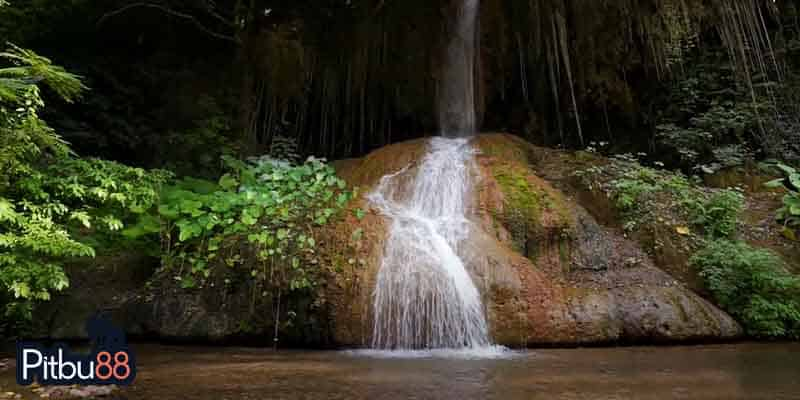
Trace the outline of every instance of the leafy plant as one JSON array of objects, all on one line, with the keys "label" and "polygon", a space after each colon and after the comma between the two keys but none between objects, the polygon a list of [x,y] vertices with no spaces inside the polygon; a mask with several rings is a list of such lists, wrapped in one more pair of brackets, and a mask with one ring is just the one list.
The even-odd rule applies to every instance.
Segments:
[{"label": "leafy plant", "polygon": [[226,286],[234,279],[249,279],[254,297],[270,297],[274,313],[276,332],[280,322],[281,298],[293,292],[312,290],[323,272],[318,255],[316,231],[336,217],[352,197],[345,184],[323,160],[309,158],[304,164],[296,165],[269,157],[257,158],[246,161],[225,157],[226,173],[215,182],[187,177],[164,189],[156,217],[144,218],[124,231],[126,236],[133,238],[160,232],[162,239],[162,266],[185,289],[198,289],[212,287],[223,278]]},{"label": "leafy plant", "polygon": [[34,164],[44,156],[62,157],[69,153],[69,148],[53,130],[48,127],[39,117],[38,111],[45,105],[40,94],[39,84],[46,85],[68,102],[78,97],[85,88],[77,77],[52,64],[48,59],[41,57],[30,51],[11,45],[10,49],[0,54],[0,61],[5,60],[10,66],[0,69],[0,170],[4,171],[0,179],[0,185],[7,186],[17,177],[29,175],[34,170]]},{"label": "leafy plant", "polygon": [[776,212],[776,219],[784,224],[785,230],[784,232],[788,237],[796,239],[794,230],[800,227],[800,172],[794,168],[780,163],[773,165],[785,174],[785,178],[780,178],[767,183],[766,186],[774,188],[781,187],[785,188],[789,192],[782,198],[783,206]]},{"label": "leafy plant", "polygon": [[[345,190],[345,183],[336,176],[332,168],[320,160],[311,158],[305,164],[294,166],[269,159],[257,159],[247,162],[226,158],[229,171],[216,182],[187,178],[165,189],[158,211],[166,226],[164,258],[164,266],[175,271],[175,277],[185,288],[202,287],[212,273],[214,264],[233,268],[244,264],[240,244],[247,243],[257,250],[255,256],[263,268],[258,270],[248,263],[252,277],[289,290],[309,288],[313,284],[311,268],[316,264],[314,229],[327,223],[344,207],[351,197],[351,193]],[[159,225],[148,223],[150,230],[140,223],[127,232],[133,235],[155,231]]]},{"label": "leafy plant", "polygon": [[13,293],[11,307],[30,307],[29,301],[49,300],[51,290],[58,291],[66,287],[68,282],[62,266],[69,258],[94,256],[95,251],[90,244],[99,237],[121,238],[116,232],[157,203],[158,187],[170,176],[162,172],[149,172],[106,161],[65,158],[31,171],[31,175],[20,179],[0,197],[0,286]]},{"label": "leafy plant", "polygon": [[796,338],[800,337],[800,278],[786,271],[780,257],[768,251],[755,249],[742,242],[735,242],[724,239],[711,241],[691,258],[691,263],[699,269],[706,285],[713,294],[717,302],[743,324],[749,334],[759,337],[785,337]]}]

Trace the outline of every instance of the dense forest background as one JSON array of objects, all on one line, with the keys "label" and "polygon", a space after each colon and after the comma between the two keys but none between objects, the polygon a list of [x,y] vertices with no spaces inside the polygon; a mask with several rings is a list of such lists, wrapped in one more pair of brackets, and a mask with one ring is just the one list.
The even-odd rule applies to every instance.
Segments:
[{"label": "dense forest background", "polygon": [[[196,171],[213,167],[222,152],[264,153],[276,137],[294,138],[303,153],[338,158],[357,156],[383,145],[435,131],[439,56],[452,5],[446,2],[369,0],[357,1],[203,1],[112,2],[20,0],[0,11],[0,33],[6,40],[48,56],[82,77],[92,92],[70,107],[53,101],[44,117],[81,155],[96,155],[144,166]],[[670,163],[687,168],[728,163],[752,152],[760,157],[798,158],[793,64],[797,57],[797,11],[793,1],[587,1],[483,1],[480,17],[479,94],[477,101],[484,131],[510,131],[538,143],[580,148],[599,141],[627,151],[671,152]]]},{"label": "dense forest background", "polygon": [[[6,305],[0,331],[16,332],[18,321],[30,320],[33,302],[45,300],[68,284],[63,261],[131,247],[155,257],[184,288],[203,287],[215,273],[214,265],[246,239],[264,270],[245,270],[277,305],[275,320],[280,320],[281,293],[312,288],[318,271],[314,236],[354,195],[330,166],[310,155],[334,160],[357,157],[388,144],[437,132],[437,94],[442,80],[441,59],[456,3],[446,0],[107,0],[0,0],[0,40],[7,49],[0,62],[0,265],[0,304]],[[773,165],[773,186],[783,186],[787,193],[777,219],[788,238],[800,224],[800,98],[800,13],[794,0],[486,0],[481,2],[475,62],[476,104],[482,131],[507,131],[536,144],[610,154],[628,153],[652,165],[698,177],[767,160]],[[800,333],[799,281],[773,267],[763,278],[779,286],[778,310],[767,337]],[[729,192],[728,202],[708,212],[733,210],[733,227],[743,199]],[[229,268],[245,262],[231,255],[223,260]],[[739,247],[747,265],[755,256]],[[717,256],[732,249],[718,245]],[[721,236],[733,235],[729,225]]]}]

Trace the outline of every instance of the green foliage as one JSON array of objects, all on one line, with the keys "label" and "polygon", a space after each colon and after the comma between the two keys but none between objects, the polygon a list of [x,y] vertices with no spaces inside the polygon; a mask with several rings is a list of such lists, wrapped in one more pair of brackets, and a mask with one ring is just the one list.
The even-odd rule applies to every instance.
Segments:
[{"label": "green foliage", "polygon": [[[593,167],[579,174],[591,187],[606,190],[626,219],[626,227],[631,228],[644,223],[650,226],[666,222],[676,227],[676,232],[684,236],[683,224],[692,225],[703,230],[707,238],[696,240],[699,248],[691,258],[691,264],[696,268],[718,304],[743,324],[749,334],[757,337],[800,338],[800,279],[787,270],[780,256],[766,250],[757,249],[735,239],[739,218],[744,206],[744,195],[736,189],[714,190],[702,188],[680,174],[644,167],[627,157],[602,167]],[[783,184],[789,180],[778,180],[773,184]]]},{"label": "green foliage", "polygon": [[44,83],[65,100],[70,101],[76,98],[84,88],[78,78],[30,51],[13,47],[0,55],[13,66],[0,69],[0,166],[4,173],[0,178],[0,304],[5,306],[5,318],[29,320],[32,303],[50,299],[52,292],[64,289],[69,284],[62,265],[70,258],[93,256],[96,251],[84,240],[93,235],[109,235],[125,226],[123,220],[153,207],[156,202],[159,185],[169,177],[166,173],[144,171],[105,161],[72,158],[69,148],[39,117],[38,112],[44,106],[37,84]]},{"label": "green foliage", "polygon": [[617,163],[617,166],[623,168],[624,172],[616,179],[611,182],[611,187],[615,194],[615,200],[619,209],[627,211],[638,211],[642,203],[639,203],[646,195],[661,192],[667,192],[678,193],[682,195],[690,189],[690,183],[683,175],[666,173],[652,168],[643,167],[637,163],[623,163]]},{"label": "green foliage", "polygon": [[701,229],[711,238],[730,237],[735,233],[738,219],[744,207],[744,195],[736,189],[710,190],[702,188],[680,173],[661,170],[643,166],[629,156],[617,156],[615,161],[604,167],[595,167],[578,173],[591,188],[598,186],[607,192],[614,201],[616,208],[623,212],[626,230],[631,230],[646,220],[652,220],[662,217],[661,213],[669,213],[675,208],[686,218],[689,223]]},{"label": "green foliage", "polygon": [[70,102],[76,99],[86,88],[81,82],[79,77],[68,72],[61,67],[52,64],[51,60],[41,56],[32,51],[10,44],[10,48],[4,52],[0,53],[1,58],[12,64],[12,66],[0,69],[0,76],[2,80],[0,86],[0,99],[5,102],[19,102],[31,89],[37,87],[38,82],[43,82],[64,100]]},{"label": "green foliage", "polygon": [[738,81],[729,62],[721,52],[707,51],[695,56],[679,77],[672,82],[667,95],[661,102],[656,120],[656,138],[661,146],[672,151],[677,158],[676,166],[712,173],[725,168],[742,165],[753,156],[750,149],[760,136],[761,115],[767,107],[766,103],[754,103],[746,86]]},{"label": "green foliage", "polygon": [[33,164],[45,156],[64,157],[69,151],[67,145],[39,117],[38,112],[45,105],[41,98],[39,84],[44,84],[67,101],[71,101],[78,97],[85,88],[77,77],[52,64],[48,59],[41,57],[30,51],[11,45],[10,49],[0,54],[0,61],[4,60],[11,66],[0,68],[0,169],[4,172],[0,179],[0,186],[7,185],[17,177],[32,174]]},{"label": "green foliage", "polygon": [[63,271],[63,264],[71,258],[95,256],[91,242],[103,237],[117,240],[121,238],[116,232],[120,231],[128,221],[134,221],[137,215],[155,207],[159,186],[170,176],[162,172],[149,172],[106,161],[77,159],[67,157],[31,171],[30,175],[16,181],[0,198],[0,288],[12,293],[13,300],[7,305],[11,308],[25,307],[28,311],[33,301],[50,299],[50,291],[59,291],[67,286],[67,278]]},{"label": "green foliage", "polygon": [[37,83],[42,82],[49,85],[68,100],[78,95],[82,87],[77,78],[50,64],[49,60],[44,59],[27,50],[12,46],[10,50],[0,53],[0,57],[12,66],[0,68],[0,170],[4,171],[0,179],[0,290],[0,299],[6,307],[6,315],[29,317],[31,301],[49,299],[51,290],[60,290],[67,286],[67,279],[56,259],[60,258],[93,255],[92,249],[74,240],[65,229],[54,220],[54,216],[66,211],[61,204],[36,204],[21,196],[15,196],[14,186],[19,178],[36,174],[35,162],[46,152],[58,156],[67,155],[68,148],[43,121],[39,120],[38,111],[43,105]]},{"label": "green foliage", "polygon": [[779,187],[785,188],[788,192],[782,199],[783,205],[776,213],[776,219],[784,224],[790,237],[796,237],[794,230],[800,228],[800,171],[792,167],[779,163],[773,165],[785,174],[785,178],[777,179],[767,183],[766,186],[774,188]]},{"label": "green foliage", "polygon": [[[215,266],[234,268],[248,268],[250,276],[266,286],[287,291],[309,288],[314,284],[317,263],[314,230],[328,223],[351,200],[351,193],[345,190],[345,183],[335,175],[334,170],[323,162],[312,158],[301,165],[292,165],[269,158],[254,159],[246,162],[225,158],[229,171],[216,182],[194,179],[184,179],[164,190],[158,212],[166,227],[163,259],[165,268],[175,271],[175,277],[184,288],[204,287]],[[145,221],[127,232],[133,235],[157,232],[160,225]],[[255,250],[254,257],[259,264],[244,263],[250,254],[242,247],[245,243]]]},{"label": "green foliage", "polygon": [[742,322],[748,333],[756,337],[795,338],[800,337],[800,278],[787,272],[780,258],[769,251],[755,249],[742,242],[736,242],[722,239],[708,242],[706,246],[692,257],[691,263],[700,270],[701,275],[717,301],[722,307]]},{"label": "green foliage", "polygon": [[735,233],[740,215],[744,208],[744,196],[737,190],[728,189],[710,193],[712,194],[700,197],[686,197],[683,202],[689,213],[691,222],[695,225],[702,226],[709,237],[716,238],[727,238],[732,237]]},{"label": "green foliage", "polygon": [[211,116],[196,122],[190,127],[182,129],[171,130],[164,134],[159,132],[157,142],[159,166],[170,170],[181,176],[210,177],[219,176],[223,166],[218,161],[224,156],[233,156],[240,153],[241,145],[237,139],[229,118],[225,116],[218,105],[212,99],[204,98],[195,106]]}]

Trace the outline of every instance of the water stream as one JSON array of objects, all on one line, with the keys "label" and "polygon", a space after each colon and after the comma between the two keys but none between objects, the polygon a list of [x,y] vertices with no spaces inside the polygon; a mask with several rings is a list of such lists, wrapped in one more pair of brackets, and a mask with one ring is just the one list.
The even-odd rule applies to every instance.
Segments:
[{"label": "water stream", "polygon": [[470,224],[466,217],[468,198],[471,192],[470,170],[473,166],[473,155],[467,139],[434,138],[429,143],[430,149],[410,182],[407,169],[383,178],[378,187],[370,196],[370,201],[392,220],[384,256],[378,276],[374,297],[374,315],[373,348],[388,349],[413,349],[428,348],[481,347],[489,344],[488,331],[479,293],[458,254],[469,234]]},{"label": "water stream", "polygon": [[372,347],[379,349],[484,348],[491,344],[480,296],[459,254],[459,247],[463,246],[469,235],[470,224],[467,218],[468,205],[472,190],[471,178],[475,160],[467,138],[475,132],[474,89],[474,72],[475,30],[478,0],[464,0],[459,6],[451,31],[444,64],[444,80],[440,98],[440,128],[442,137],[431,139],[427,154],[420,164],[384,177],[369,199],[392,221],[374,295],[374,325]]}]

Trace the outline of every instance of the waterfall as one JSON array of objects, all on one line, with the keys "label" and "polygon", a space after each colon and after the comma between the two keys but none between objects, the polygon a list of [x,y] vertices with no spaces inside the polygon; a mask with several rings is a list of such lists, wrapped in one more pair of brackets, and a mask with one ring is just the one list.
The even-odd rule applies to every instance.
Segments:
[{"label": "waterfall", "polygon": [[430,143],[430,150],[419,167],[409,190],[405,190],[404,178],[408,173],[407,169],[385,177],[369,198],[382,212],[393,220],[377,281],[374,299],[374,327],[372,344],[374,348],[397,349],[476,347],[489,345],[487,328],[479,293],[458,254],[460,248],[468,237],[470,224],[466,217],[468,199],[471,192],[470,177],[473,155],[467,139],[433,138]]},{"label": "waterfall", "polygon": [[479,0],[456,0],[459,1],[454,22],[448,31],[449,38],[442,67],[442,78],[438,95],[439,121],[440,130],[443,135],[449,137],[462,137],[474,134],[476,130],[475,95],[475,76],[476,26]]},{"label": "waterfall", "polygon": [[471,177],[474,167],[474,155],[467,137],[475,132],[475,120],[473,78],[474,46],[477,0],[464,0],[459,10],[455,29],[446,52],[445,81],[440,100],[440,128],[442,135],[450,138],[434,138],[428,143],[429,149],[421,164],[384,177],[369,198],[392,222],[374,293],[374,319],[372,347],[382,349],[481,348],[490,345],[487,325],[479,292],[472,280],[459,253],[467,243],[471,224],[467,217],[472,191]]}]

